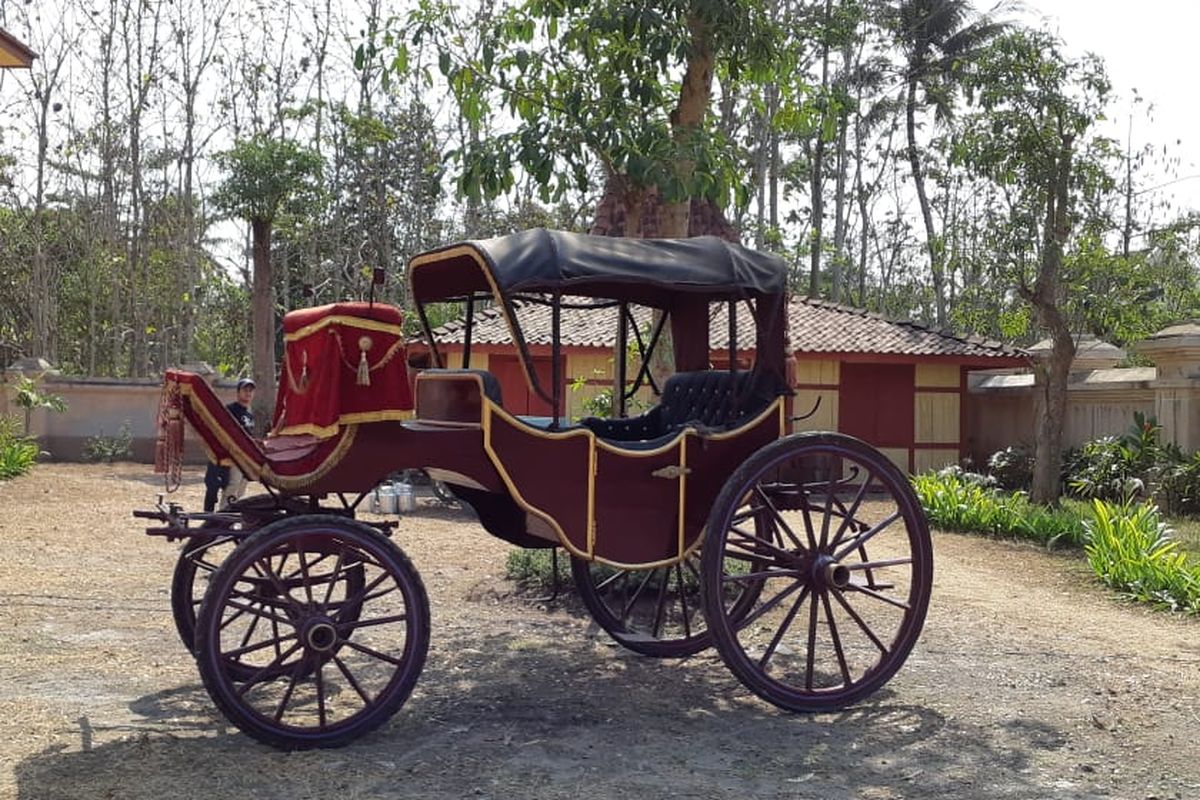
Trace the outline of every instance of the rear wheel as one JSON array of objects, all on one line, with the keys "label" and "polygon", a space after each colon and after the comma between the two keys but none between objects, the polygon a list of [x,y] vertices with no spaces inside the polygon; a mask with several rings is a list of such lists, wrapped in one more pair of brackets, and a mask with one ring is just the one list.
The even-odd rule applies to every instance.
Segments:
[{"label": "rear wheel", "polygon": [[[628,649],[650,657],[677,658],[693,655],[711,646],[712,640],[703,612],[699,555],[694,552],[675,565],[649,569],[624,569],[573,557],[571,562],[573,582],[582,601],[595,621],[616,641]],[[735,619],[753,605],[762,587],[761,580],[726,580],[727,602]],[[731,560],[725,566],[727,577],[748,573],[747,563]]]},{"label": "rear wheel", "polygon": [[[833,710],[866,697],[889,680],[905,661],[921,631],[930,596],[933,562],[927,522],[907,479],[885,456],[861,441],[840,434],[805,434],[784,438],[758,451],[732,475],[715,502],[709,519],[702,566],[705,613],[723,660],[748,688],[771,703],[793,711]],[[751,609],[733,609],[727,601],[729,576],[723,565],[731,559],[753,564],[750,574],[761,582],[761,592]],[[765,538],[756,531],[764,527],[771,532]]]},{"label": "rear wheel", "polygon": [[342,746],[383,724],[408,698],[425,662],[429,638],[429,604],[420,578],[400,549],[374,529],[356,521],[321,515],[292,518],[265,527],[244,541],[214,574],[197,619],[196,658],[207,691],[226,717],[247,735],[284,750]]}]

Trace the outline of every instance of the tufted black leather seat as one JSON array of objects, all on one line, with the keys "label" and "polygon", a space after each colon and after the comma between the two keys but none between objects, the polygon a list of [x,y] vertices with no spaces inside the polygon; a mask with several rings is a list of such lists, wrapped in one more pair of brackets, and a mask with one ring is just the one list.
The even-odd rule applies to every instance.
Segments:
[{"label": "tufted black leather seat", "polygon": [[696,427],[702,431],[725,430],[734,427],[747,417],[758,414],[768,402],[752,390],[753,373],[743,371],[732,375],[727,371],[699,371],[673,374],[666,382],[659,405],[641,416],[624,419],[584,418],[579,424],[592,430],[602,438],[624,443],[644,442],[657,444],[659,439],[668,439],[684,427]]}]

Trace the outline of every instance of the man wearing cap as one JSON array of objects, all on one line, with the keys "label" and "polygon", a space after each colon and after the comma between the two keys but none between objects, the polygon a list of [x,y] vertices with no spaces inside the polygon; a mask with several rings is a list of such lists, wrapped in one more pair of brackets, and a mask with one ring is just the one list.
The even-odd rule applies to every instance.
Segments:
[{"label": "man wearing cap", "polygon": [[[204,512],[212,512],[216,508],[219,492],[226,488],[226,503],[233,499],[239,494],[246,481],[239,471],[236,479],[231,486],[231,467],[210,462],[207,467],[204,481],[206,488],[204,507]],[[252,437],[254,432],[254,419],[250,407],[256,387],[254,381],[249,378],[240,378],[236,385],[236,400],[226,405],[226,409]]]}]

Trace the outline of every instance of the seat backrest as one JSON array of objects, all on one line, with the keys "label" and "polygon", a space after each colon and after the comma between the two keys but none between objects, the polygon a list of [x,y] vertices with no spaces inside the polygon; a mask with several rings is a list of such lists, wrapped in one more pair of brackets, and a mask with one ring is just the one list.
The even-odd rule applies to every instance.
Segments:
[{"label": "seat backrest", "polygon": [[669,377],[664,387],[659,405],[665,430],[691,422],[714,428],[727,427],[754,409],[749,406],[763,405],[751,396],[752,373],[748,371],[731,372],[713,370],[677,373]]}]

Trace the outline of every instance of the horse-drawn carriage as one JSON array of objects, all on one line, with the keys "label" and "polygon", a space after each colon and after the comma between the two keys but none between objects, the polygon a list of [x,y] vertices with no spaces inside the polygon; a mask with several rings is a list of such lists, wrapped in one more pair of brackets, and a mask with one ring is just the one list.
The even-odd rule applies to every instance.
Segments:
[{"label": "horse-drawn carriage", "polygon": [[[417,256],[408,269],[411,291],[435,365],[419,373],[410,392],[398,310],[378,304],[348,303],[293,312],[285,317],[285,353],[272,435],[262,444],[243,434],[200,378],[177,370],[167,372],[160,421],[161,466],[177,481],[184,421],[198,433],[213,458],[235,464],[267,490],[217,514],[186,513],[175,504],[139,514],[162,523],[147,532],[185,540],[173,580],[172,603],[179,635],[194,654],[207,691],[229,720],[255,739],[284,748],[339,746],[381,725],[406,701],[423,666],[430,637],[430,608],[419,575],[389,536],[393,523],[363,521],[355,513],[375,484],[397,469],[424,468],[474,510],[486,531],[522,547],[563,548],[569,555],[580,598],[600,626],[622,645],[649,656],[684,657],[714,644],[728,666],[751,691],[781,708],[798,711],[830,710],[857,701],[881,686],[900,668],[920,633],[930,593],[933,559],[926,521],[903,473],[869,445],[838,433],[793,433],[785,354],[786,274],[779,259],[715,239],[625,240],[534,230],[496,239],[463,243]],[[567,419],[561,331],[563,309],[608,317],[615,326],[613,418]],[[506,320],[532,392],[550,405],[550,417],[530,418],[507,411],[496,378],[470,366],[475,308],[491,303]],[[462,366],[451,368],[437,342],[426,310],[434,303],[463,304]],[[551,378],[535,366],[519,323],[520,310],[535,305],[550,312]],[[660,387],[650,367],[652,351],[670,338],[675,371]],[[728,369],[710,370],[710,331],[716,318],[728,345]],[[627,401],[648,384],[658,401],[645,413],[626,417]],[[756,339],[752,366],[739,370],[739,334]]]}]

